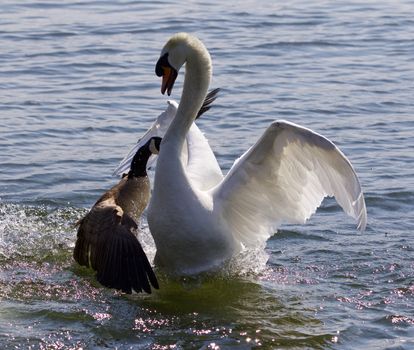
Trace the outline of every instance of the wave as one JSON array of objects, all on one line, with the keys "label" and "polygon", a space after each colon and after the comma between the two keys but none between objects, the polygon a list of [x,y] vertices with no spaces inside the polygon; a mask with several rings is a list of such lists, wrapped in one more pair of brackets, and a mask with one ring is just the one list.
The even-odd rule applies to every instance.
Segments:
[{"label": "wave", "polygon": [[71,249],[74,245],[75,238],[74,233],[74,224],[81,216],[85,210],[69,207],[55,208],[43,205],[37,206],[22,205],[10,203],[0,203],[0,262],[18,258],[19,257],[39,261],[50,255],[59,251]]}]

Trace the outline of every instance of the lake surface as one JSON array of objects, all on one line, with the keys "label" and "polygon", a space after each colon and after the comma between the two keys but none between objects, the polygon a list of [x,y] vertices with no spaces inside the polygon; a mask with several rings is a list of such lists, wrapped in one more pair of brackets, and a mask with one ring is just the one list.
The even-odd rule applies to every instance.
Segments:
[{"label": "lake surface", "polygon": [[[239,349],[414,349],[414,4],[410,1],[292,1],[284,3],[273,1],[119,1],[6,1],[0,4],[0,349]],[[265,252],[247,252],[242,267],[233,267],[215,275],[175,281],[160,275],[161,290],[151,295],[126,296],[100,286],[91,271],[78,267],[71,258],[77,231],[72,225],[87,211],[101,193],[118,181],[110,174],[136,140],[166,106],[166,98],[160,94],[160,80],[153,71],[161,49],[171,34],[180,31],[196,33],[209,49],[215,66],[212,87],[223,88],[215,106],[198,121],[224,170],[258,139],[271,120],[284,119],[309,127],[333,140],[352,161],[364,189],[369,218],[366,232],[359,234],[353,221],[330,199],[305,226],[285,226],[269,240]],[[141,240],[152,258],[155,251],[144,217]],[[171,98],[179,99],[183,78],[181,72]]]}]

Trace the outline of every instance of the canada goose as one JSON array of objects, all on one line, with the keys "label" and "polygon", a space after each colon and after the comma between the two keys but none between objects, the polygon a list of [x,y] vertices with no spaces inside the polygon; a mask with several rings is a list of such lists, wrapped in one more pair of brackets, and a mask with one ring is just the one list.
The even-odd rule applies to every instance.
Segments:
[{"label": "canada goose", "polygon": [[138,226],[136,221],[146,207],[150,194],[150,182],[147,175],[146,166],[150,155],[158,153],[161,140],[161,137],[152,137],[142,146],[136,152],[133,158],[129,172],[114,186],[100,197],[89,212],[78,223],[77,239],[74,251],[74,259],[81,265],[92,268],[97,271],[97,280],[104,286],[121,290],[126,293],[146,291],[144,292],[151,293],[151,284],[154,288],[159,289],[157,279],[147,258],[136,236]]},{"label": "canada goose", "polygon": [[[273,122],[255,144],[238,159],[225,177],[211,188],[204,189],[192,177],[182,154],[186,138],[206,95],[210,83],[212,68],[210,56],[204,45],[195,37],[185,33],[180,33],[173,36],[165,45],[156,66],[156,74],[162,78],[161,92],[170,95],[179,70],[185,63],[186,71],[182,94],[176,114],[164,136],[155,172],[154,187],[148,210],[148,223],[157,248],[155,263],[172,274],[185,275],[195,274],[215,268],[246,247],[262,246],[282,223],[304,223],[316,210],[325,196],[334,196],[345,212],[357,220],[359,229],[365,229],[367,218],[364,197],[356,174],[349,160],[331,141],[307,128],[282,120]],[[198,173],[206,171],[214,164],[202,159],[191,159]]]}]

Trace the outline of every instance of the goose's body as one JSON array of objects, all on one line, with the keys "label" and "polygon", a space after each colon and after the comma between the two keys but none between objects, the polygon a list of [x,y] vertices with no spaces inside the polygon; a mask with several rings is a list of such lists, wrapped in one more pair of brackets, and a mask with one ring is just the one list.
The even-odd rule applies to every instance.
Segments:
[{"label": "goose's body", "polygon": [[194,165],[192,170],[199,173],[208,172],[209,164],[190,151],[188,159],[183,159],[182,155],[191,126],[206,95],[211,75],[211,60],[207,50],[197,38],[181,32],[172,37],[165,46],[156,67],[156,74],[163,77],[161,91],[170,93],[179,70],[185,63],[186,72],[182,96],[176,114],[163,138],[154,179],[154,188],[148,210],[148,223],[157,248],[156,263],[172,273],[180,275],[194,274],[215,268],[245,247],[263,246],[268,237],[275,232],[281,223],[304,223],[316,210],[325,196],[334,196],[345,212],[356,219],[361,230],[366,227],[366,210],[362,191],[357,177],[349,161],[331,141],[310,130],[286,121],[274,121],[255,144],[237,160],[227,175],[210,187],[204,187],[193,178],[190,164]]},{"label": "goose's body", "polygon": [[97,271],[97,279],[104,286],[119,289],[127,293],[144,291],[150,294],[151,290],[150,283],[153,287],[158,288],[158,282],[149,262],[136,236],[137,220],[146,207],[150,196],[150,183],[146,171],[146,165],[151,153],[158,153],[160,138],[151,138],[137,150],[133,158],[131,168],[127,175],[122,178],[119,183],[103,194],[88,213],[79,221],[77,239],[74,251],[74,259],[81,265],[91,267]]}]

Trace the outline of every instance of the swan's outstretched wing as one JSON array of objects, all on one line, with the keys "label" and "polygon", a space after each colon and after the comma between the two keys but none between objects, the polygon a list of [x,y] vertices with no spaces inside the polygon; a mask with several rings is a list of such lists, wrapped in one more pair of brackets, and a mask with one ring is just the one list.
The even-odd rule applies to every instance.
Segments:
[{"label": "swan's outstretched wing", "polygon": [[138,292],[144,291],[151,294],[150,282],[153,287],[158,289],[158,283],[155,275],[145,253],[136,237],[133,233],[137,226],[134,220],[122,211],[120,207],[116,205],[101,205],[97,204],[92,209],[79,223],[76,245],[74,251],[74,259],[81,265],[88,267],[92,267],[97,273],[97,280],[104,286],[121,290],[127,293],[131,293],[132,289]]},{"label": "swan's outstretched wing", "polygon": [[367,222],[366,208],[362,191],[356,174],[351,164],[344,154],[328,139],[310,130],[286,121],[277,121],[272,123],[255,145],[244,154],[233,166],[221,184],[213,190],[215,205],[220,205],[224,215],[228,220],[237,239],[246,245],[253,245],[264,241],[282,223],[304,223],[316,210],[325,196],[334,196],[345,212],[357,220],[359,229],[364,230]]}]

